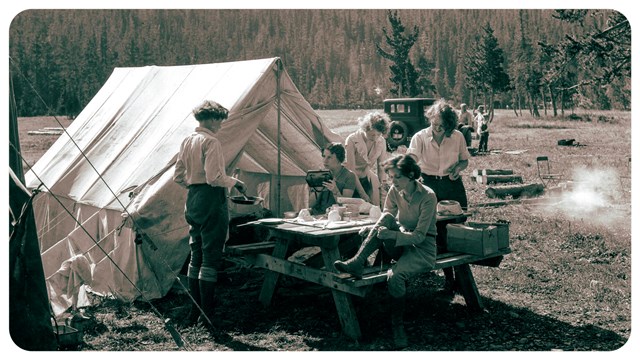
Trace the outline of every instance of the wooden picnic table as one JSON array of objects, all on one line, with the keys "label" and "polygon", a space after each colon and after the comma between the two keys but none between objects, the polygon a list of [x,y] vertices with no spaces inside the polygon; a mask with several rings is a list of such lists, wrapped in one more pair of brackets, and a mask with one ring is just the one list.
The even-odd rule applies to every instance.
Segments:
[{"label": "wooden picnic table", "polygon": [[[357,234],[364,225],[336,228],[325,228],[287,222],[268,224],[257,222],[251,224],[269,230],[271,241],[229,247],[226,251],[229,256],[242,256],[244,262],[248,262],[255,267],[264,268],[266,272],[258,300],[266,307],[270,306],[276,289],[279,276],[282,274],[327,287],[331,290],[342,329],[350,337],[357,341],[362,336],[352,301],[351,295],[364,297],[372,285],[386,280],[386,272],[391,265],[378,266],[366,268],[362,279],[353,278],[350,274],[337,273],[333,266],[334,261],[342,259],[339,248],[342,234]],[[510,249],[501,249],[498,253],[482,256],[457,253],[438,254],[437,262],[434,270],[453,266],[462,295],[471,309],[482,309],[482,304],[469,264],[489,259],[498,260],[489,262],[489,266],[497,266],[503,255],[509,253]],[[285,258],[292,244],[302,247],[311,246],[319,246],[324,265],[322,268],[311,267],[299,262],[292,261]],[[437,222],[450,223],[463,223],[467,218],[467,214],[457,216],[438,216]]]}]

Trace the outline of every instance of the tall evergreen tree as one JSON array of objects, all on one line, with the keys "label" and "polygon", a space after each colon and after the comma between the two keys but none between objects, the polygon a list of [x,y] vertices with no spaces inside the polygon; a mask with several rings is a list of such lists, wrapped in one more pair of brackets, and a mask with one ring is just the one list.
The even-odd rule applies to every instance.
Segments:
[{"label": "tall evergreen tree", "polygon": [[468,54],[467,61],[465,68],[467,73],[466,80],[474,89],[483,95],[486,103],[488,103],[488,108],[491,118],[493,117],[493,104],[496,93],[508,90],[510,86],[510,79],[504,68],[505,59],[503,51],[500,47],[492,29],[488,22],[482,29],[484,32],[483,36],[478,43],[478,49]]},{"label": "tall evergreen tree", "polygon": [[407,96],[411,97],[419,95],[422,91],[417,87],[418,74],[409,57],[410,52],[419,35],[419,30],[417,26],[414,26],[410,33],[407,33],[405,28],[400,19],[397,11],[388,11],[388,19],[392,28],[392,32],[390,35],[385,27],[382,30],[387,44],[391,47],[390,51],[384,50],[379,43],[375,43],[378,54],[393,62],[389,67],[392,76],[388,79],[395,85],[390,91],[393,95],[402,96]]}]

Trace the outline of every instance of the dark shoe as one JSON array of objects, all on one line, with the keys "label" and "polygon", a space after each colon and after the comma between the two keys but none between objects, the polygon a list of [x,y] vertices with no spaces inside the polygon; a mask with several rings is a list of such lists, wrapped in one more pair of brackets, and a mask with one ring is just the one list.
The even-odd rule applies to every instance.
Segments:
[{"label": "dark shoe", "polygon": [[403,349],[407,347],[408,347],[408,339],[404,329],[404,327],[402,323],[392,326],[394,344],[394,348],[397,349]]},{"label": "dark shoe", "polygon": [[400,297],[391,297],[391,321],[394,345],[394,349],[402,349],[408,347],[408,339],[404,329],[404,325],[403,316],[405,310],[406,296]]},{"label": "dark shoe", "polygon": [[459,293],[459,288],[456,281],[454,280],[447,280],[449,279],[445,280],[444,291],[444,292],[452,294]]},{"label": "dark shoe", "polygon": [[334,262],[334,268],[338,271],[342,273],[348,273],[352,275],[357,278],[362,278],[362,275],[364,267],[364,261],[359,261],[361,260],[356,258],[352,258],[345,261],[338,261]]}]

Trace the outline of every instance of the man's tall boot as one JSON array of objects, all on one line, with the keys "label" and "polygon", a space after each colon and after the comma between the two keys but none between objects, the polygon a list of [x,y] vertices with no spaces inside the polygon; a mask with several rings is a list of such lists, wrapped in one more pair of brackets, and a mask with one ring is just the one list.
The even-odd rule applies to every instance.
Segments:
[{"label": "man's tall boot", "polygon": [[216,282],[207,281],[203,280],[199,280],[199,285],[201,304],[202,311],[204,316],[201,317],[201,321],[205,327],[211,331],[215,331],[215,302]]},{"label": "man's tall boot", "polygon": [[402,349],[408,347],[408,339],[404,329],[403,315],[405,310],[406,296],[396,297],[391,296],[391,321],[394,345],[396,349]]},{"label": "man's tall boot", "polygon": [[379,248],[381,244],[381,240],[377,238],[377,231],[371,230],[361,245],[355,256],[345,261],[335,261],[334,264],[335,269],[341,272],[350,274],[357,278],[362,278],[362,274],[366,260],[375,250]]},{"label": "man's tall boot", "polygon": [[192,297],[191,302],[191,308],[188,317],[188,326],[196,325],[200,314],[201,297],[200,294],[199,280],[196,278],[192,278],[188,277],[188,289],[191,296]]}]

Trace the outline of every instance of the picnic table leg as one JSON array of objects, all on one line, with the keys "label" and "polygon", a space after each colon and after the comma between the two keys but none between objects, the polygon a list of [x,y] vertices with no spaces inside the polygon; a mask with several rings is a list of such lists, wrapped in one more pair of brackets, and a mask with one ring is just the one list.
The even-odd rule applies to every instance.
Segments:
[{"label": "picnic table leg", "polygon": [[454,267],[457,280],[461,291],[467,305],[472,311],[478,311],[482,309],[483,305],[474,279],[469,264],[462,264]]},{"label": "picnic table leg", "polygon": [[[338,290],[332,289],[332,294],[342,328],[345,334],[356,341],[361,338],[361,333],[357,317],[350,294]],[[334,261],[341,259],[338,248],[322,248],[322,254],[327,271],[334,271],[333,266]]]},{"label": "picnic table leg", "polygon": [[[265,308],[266,307],[270,306],[272,298],[276,288],[279,277],[279,273],[274,271],[267,270],[265,273],[262,288],[259,296],[259,300]],[[272,253],[272,257],[281,258],[281,259],[285,257],[289,246],[289,241],[281,238],[276,238],[276,244]]]}]

